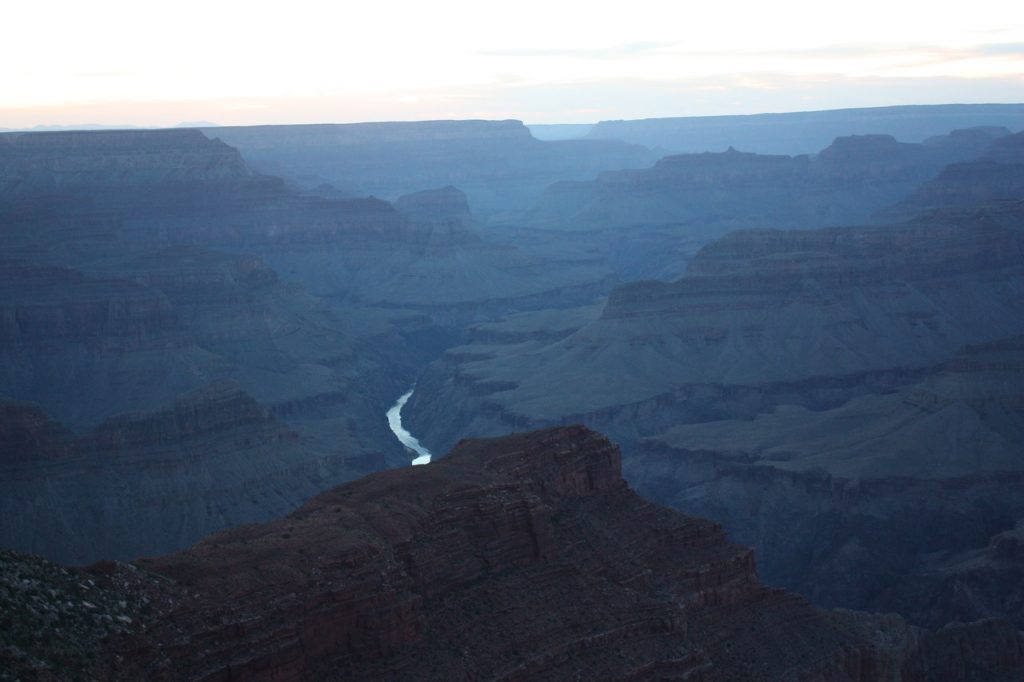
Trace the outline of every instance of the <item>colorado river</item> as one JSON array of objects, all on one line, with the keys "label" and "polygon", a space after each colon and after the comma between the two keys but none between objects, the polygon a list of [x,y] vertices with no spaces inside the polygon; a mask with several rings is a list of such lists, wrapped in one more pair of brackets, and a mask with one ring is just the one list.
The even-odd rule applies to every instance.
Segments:
[{"label": "colorado river", "polygon": [[401,410],[414,392],[414,387],[399,398],[386,414],[390,428],[399,441],[407,448],[418,455],[411,461],[412,465],[420,465],[430,463],[432,456],[430,451],[423,447],[413,435],[402,426]]}]

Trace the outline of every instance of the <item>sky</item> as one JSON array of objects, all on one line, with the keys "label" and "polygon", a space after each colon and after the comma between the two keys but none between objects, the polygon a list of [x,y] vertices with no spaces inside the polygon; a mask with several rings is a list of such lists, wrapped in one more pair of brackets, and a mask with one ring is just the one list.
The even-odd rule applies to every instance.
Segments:
[{"label": "sky", "polygon": [[814,2],[602,0],[505,1],[289,0],[130,0],[5,0],[0,16],[6,29],[0,45],[0,128],[85,124],[166,126],[199,121],[225,125],[442,119],[519,119],[531,123],[588,123],[600,120],[962,102],[1024,102],[1024,3],[1016,1],[818,0]]}]

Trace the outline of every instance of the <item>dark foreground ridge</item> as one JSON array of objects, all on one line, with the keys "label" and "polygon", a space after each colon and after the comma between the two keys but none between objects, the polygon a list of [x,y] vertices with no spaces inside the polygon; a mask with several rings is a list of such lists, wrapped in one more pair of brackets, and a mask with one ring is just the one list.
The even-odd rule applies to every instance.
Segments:
[{"label": "dark foreground ridge", "polygon": [[[618,448],[598,433],[574,425],[495,439],[464,440],[445,458],[430,465],[377,473],[318,496],[293,514],[274,523],[241,527],[212,536],[188,550],[126,566],[109,562],[77,572],[18,555],[0,555],[4,612],[18,613],[19,639],[1,642],[0,661],[12,669],[61,670],[71,664],[100,679],[281,680],[343,679],[648,680],[1019,680],[1024,667],[1021,636],[1008,623],[996,621],[950,626],[934,633],[910,626],[898,617],[817,610],[800,597],[759,584],[751,550],[729,542],[718,525],[645,502],[622,481]],[[99,656],[60,644],[61,637],[104,642]],[[60,619],[51,623],[46,594],[61,602]]]}]

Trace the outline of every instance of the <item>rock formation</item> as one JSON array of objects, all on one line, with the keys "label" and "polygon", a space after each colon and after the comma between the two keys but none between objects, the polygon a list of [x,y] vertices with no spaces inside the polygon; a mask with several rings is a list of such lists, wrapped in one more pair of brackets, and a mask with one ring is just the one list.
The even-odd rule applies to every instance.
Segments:
[{"label": "rock formation", "polygon": [[301,438],[231,382],[221,382],[182,397],[162,411],[119,416],[107,420],[92,430],[76,435],[47,418],[36,406],[0,401],[0,545],[76,564],[107,558],[122,559],[184,547],[214,531],[244,523],[268,520],[286,513],[323,489],[387,465],[383,452],[338,452]]},{"label": "rock formation", "polygon": [[515,210],[522,210],[534,203],[546,186],[559,180],[581,180],[593,177],[600,171],[645,166],[656,160],[657,155],[643,147],[614,140],[568,140],[543,142],[534,138],[520,121],[436,121],[318,125],[223,127],[207,129],[206,133],[238,148],[252,166],[310,189],[326,183],[357,197],[371,195],[390,200],[425,189],[453,185],[466,192],[473,212],[488,219]]},{"label": "rock formation", "polygon": [[608,172],[591,181],[558,183],[549,187],[541,201],[525,220],[534,230],[572,231],[575,242],[581,240],[602,252],[624,279],[651,278],[674,278],[700,247],[731,230],[757,228],[793,229],[863,224],[871,221],[875,212],[899,201],[954,162],[972,161],[988,149],[993,140],[1010,133],[1004,128],[981,128],[958,131],[917,144],[903,143],[887,135],[841,136],[814,156],[774,156],[735,151],[669,156],[648,169]]},{"label": "rock formation", "polygon": [[[0,460],[17,462],[17,485],[7,500],[0,533],[12,547],[70,561],[178,548],[215,529],[284,513],[316,492],[370,471],[408,462],[403,449],[388,431],[383,412],[409,386],[419,368],[460,332],[463,322],[516,309],[588,302],[615,282],[596,258],[575,256],[557,261],[486,241],[477,229],[464,194],[452,187],[421,192],[392,203],[374,198],[331,199],[297,192],[278,179],[253,172],[236,150],[195,130],[52,133],[0,136],[0,237],[6,245],[0,275],[0,397],[37,404],[40,413],[12,410]],[[226,447],[219,432],[168,428],[123,447],[97,433],[125,413],[176,414],[195,391],[224,380],[232,381],[295,438],[264,443],[245,464],[241,423],[232,427],[238,438]],[[32,420],[52,418],[75,434],[59,442],[75,455],[27,469],[25,462],[53,445],[46,429]],[[215,418],[224,405],[202,399],[195,406],[197,423]],[[197,453],[226,451],[231,454],[213,457],[215,471],[195,465]],[[154,457],[165,458],[170,473],[163,484],[153,472]],[[30,520],[40,514],[55,524],[33,535]],[[52,481],[79,481],[84,487],[68,490]],[[140,500],[152,495],[156,501],[140,512]],[[86,457],[82,443],[91,437],[93,445]]]},{"label": "rock formation", "polygon": [[517,349],[481,344],[449,351],[466,359],[426,377],[411,404],[410,423],[433,450],[452,444],[469,421],[488,414],[492,433],[581,417],[622,437],[682,422],[751,415],[780,402],[796,402],[817,410],[848,398],[877,382],[893,385],[948,360],[963,344],[986,342],[1024,332],[1024,309],[1013,291],[1024,274],[1024,237],[1020,230],[1024,207],[1019,203],[968,211],[951,211],[919,222],[890,227],[836,228],[808,231],[738,231],[706,247],[691,263],[687,275],[672,283],[637,282],[613,290],[600,317],[553,344]]},{"label": "rock formation", "polygon": [[[624,444],[627,476],[645,494],[683,510],[716,519],[760,553],[768,582],[797,590],[824,605],[897,611],[928,626],[996,614],[1024,622],[1016,594],[1020,565],[1013,560],[1021,503],[1020,337],[1024,332],[1021,286],[1024,281],[1024,206],[1018,198],[970,206],[935,206],[921,216],[900,224],[808,230],[754,230],[734,232],[704,247],[675,282],[637,282],[615,288],[599,316],[580,319],[556,335],[554,324],[537,323],[534,336],[485,335],[447,352],[421,380],[407,407],[406,424],[431,450],[438,451],[465,434],[484,435],[579,421],[607,432]],[[982,169],[999,161],[979,160]]]},{"label": "rock formation", "polygon": [[[466,441],[437,463],[374,475],[320,495],[290,516],[268,525],[243,527],[216,535],[182,553],[136,561],[136,569],[105,563],[88,569],[70,604],[92,597],[96,612],[129,618],[131,628],[89,626],[74,619],[68,630],[105,643],[88,671],[100,679],[437,679],[466,678],[559,680],[576,677],[611,679],[790,680],[1011,680],[1024,669],[1024,641],[1006,622],[991,621],[930,632],[909,626],[897,617],[817,610],[796,596],[760,585],[750,550],[728,542],[718,525],[649,503],[632,492],[621,479],[618,449],[597,433],[572,427],[489,440]],[[3,593],[21,610],[42,621],[50,594],[69,593],[65,571],[6,554],[0,565],[22,577]],[[62,655],[80,662],[80,654],[25,637],[3,651],[10,659],[60,664]],[[33,602],[17,587],[25,583],[56,588]],[[108,596],[124,591],[120,605]]]},{"label": "rock formation", "polygon": [[936,177],[896,204],[879,212],[880,218],[892,220],[908,218],[928,211],[953,207],[966,207],[1018,200],[1024,195],[1024,132],[996,139],[980,157],[973,161],[957,163],[949,166]]},{"label": "rock formation", "polygon": [[627,461],[627,476],[644,494],[680,509],[720,519],[737,540],[758,547],[765,581],[799,591],[822,606],[851,605],[872,610],[895,610],[917,623],[938,627],[952,620],[964,621],[996,615],[1011,618],[1019,628],[1024,622],[1020,590],[1019,526],[1024,519],[1024,337],[967,347],[940,371],[919,382],[882,395],[862,395],[831,409],[817,411],[786,404],[750,420],[727,420],[677,426],[639,442],[635,456]]}]

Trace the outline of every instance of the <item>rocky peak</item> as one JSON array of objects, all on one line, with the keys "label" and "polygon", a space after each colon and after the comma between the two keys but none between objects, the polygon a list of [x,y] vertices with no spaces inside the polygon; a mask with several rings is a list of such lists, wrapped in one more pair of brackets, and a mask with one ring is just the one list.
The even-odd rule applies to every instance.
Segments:
[{"label": "rocky peak", "polygon": [[[1021,672],[1021,638],[1006,622],[961,626],[949,637],[912,628],[896,616],[820,612],[798,597],[759,585],[751,551],[727,541],[718,525],[646,502],[626,487],[619,475],[617,448],[599,434],[574,426],[497,439],[464,441],[449,456],[425,466],[382,472],[320,495],[293,514],[274,523],[241,527],[215,535],[186,551],[136,562],[135,571],[107,562],[85,573],[44,566],[33,568],[33,585],[60,593],[61,581],[101,587],[91,608],[113,610],[128,627],[108,634],[86,676],[98,679],[383,679],[402,680],[447,679],[561,680],[575,678],[733,680],[946,680],[946,667],[932,665],[945,657],[954,672],[970,667],[996,679]],[[23,637],[15,660],[61,665],[81,651]],[[26,561],[18,559],[14,569],[24,574]]]},{"label": "rocky peak", "polygon": [[640,179],[646,183],[667,183],[673,186],[716,186],[720,183],[741,183],[755,180],[780,179],[803,174],[807,169],[807,157],[802,156],[768,155],[739,151],[730,146],[726,152],[675,155],[662,158],[650,171],[624,171],[619,175],[610,172],[601,177],[607,181]]},{"label": "rocky peak", "polygon": [[528,481],[530,486],[542,492],[549,492],[568,497],[583,497],[607,492],[626,486],[621,474],[621,456],[619,450],[603,436],[582,426],[567,426],[491,439],[467,439],[460,442],[453,450],[449,457],[454,461],[479,459],[485,462],[486,468],[521,481]]},{"label": "rocky peak", "polygon": [[898,142],[892,135],[878,134],[868,134],[866,135],[853,135],[837,137],[830,146],[821,151],[817,156],[821,159],[839,160],[846,161],[868,161],[877,159],[881,155],[890,155],[901,149],[913,149],[916,145]]},{"label": "rocky peak", "polygon": [[395,208],[404,215],[420,230],[428,234],[432,243],[445,244],[470,240],[478,241],[479,237],[475,233],[476,226],[465,193],[450,185],[439,189],[425,190],[400,197],[395,203]]}]

